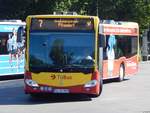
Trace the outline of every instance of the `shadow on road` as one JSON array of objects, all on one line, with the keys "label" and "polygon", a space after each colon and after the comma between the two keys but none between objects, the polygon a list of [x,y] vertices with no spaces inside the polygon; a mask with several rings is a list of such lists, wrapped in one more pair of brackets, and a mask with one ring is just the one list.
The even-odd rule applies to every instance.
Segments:
[{"label": "shadow on road", "polygon": [[20,75],[10,75],[4,76],[0,76],[0,81],[9,80],[22,79],[24,78],[24,75],[22,74],[18,74]]},{"label": "shadow on road", "polygon": [[42,103],[44,102],[45,103],[57,103],[72,102],[87,101],[91,101],[92,99],[85,95],[79,94],[50,94],[52,95],[47,94],[46,96],[46,94],[35,98],[33,97],[29,97],[29,102],[30,100],[31,104],[39,103],[43,102]]},{"label": "shadow on road", "polygon": [[[104,79],[103,84],[107,84],[117,82],[119,83],[120,82],[116,80],[118,79],[107,79],[109,80],[105,80]],[[122,82],[130,80],[129,78],[125,78],[123,79],[125,80],[121,81]]]},{"label": "shadow on road", "polygon": [[[12,85],[15,83],[13,81],[13,84],[10,82],[8,85],[7,82],[4,84],[0,84],[0,105],[31,105],[38,104],[53,103],[57,103],[74,102],[86,101],[90,101],[93,99],[87,96],[88,95],[76,94],[53,94],[38,96],[36,99],[34,96],[34,98],[29,95],[24,94],[23,81],[20,81],[20,83],[16,83],[16,85]],[[116,82],[115,78],[110,80],[104,80],[104,84],[113,83],[111,82]],[[130,79],[128,79],[123,80],[126,81]]]},{"label": "shadow on road", "polygon": [[87,101],[91,101],[92,99],[85,95],[76,95],[64,94],[44,95],[40,96],[36,98],[34,98],[29,95],[24,94],[23,87],[19,86],[21,87],[14,87],[10,88],[12,87],[6,88],[1,88],[1,85],[0,87],[0,105],[32,105],[37,104],[54,103],[59,103],[72,102]]}]

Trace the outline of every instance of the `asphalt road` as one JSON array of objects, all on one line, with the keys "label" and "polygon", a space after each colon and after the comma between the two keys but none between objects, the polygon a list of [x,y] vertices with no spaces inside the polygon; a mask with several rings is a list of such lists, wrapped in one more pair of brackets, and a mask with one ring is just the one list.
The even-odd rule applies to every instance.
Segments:
[{"label": "asphalt road", "polygon": [[10,80],[0,81],[0,113],[150,113],[150,62],[144,62],[139,65],[139,70],[138,74],[129,78],[126,78],[126,80],[122,82],[108,82],[104,84],[103,91],[100,97],[96,98],[90,98],[84,95],[51,95],[48,97],[36,99],[32,98],[28,95],[25,95],[23,89],[23,81],[22,79],[14,80]]}]

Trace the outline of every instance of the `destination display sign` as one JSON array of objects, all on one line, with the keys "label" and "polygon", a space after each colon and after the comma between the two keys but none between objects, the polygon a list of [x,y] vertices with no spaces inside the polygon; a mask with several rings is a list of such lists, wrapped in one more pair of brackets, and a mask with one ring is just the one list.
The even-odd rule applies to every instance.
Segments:
[{"label": "destination display sign", "polygon": [[94,20],[91,18],[33,18],[31,22],[31,30],[57,30],[57,31],[61,30],[59,31],[64,30],[70,30],[68,31],[73,30],[93,30],[94,28]]},{"label": "destination display sign", "polygon": [[113,25],[109,26],[105,25],[100,28],[102,28],[102,32],[107,35],[113,34],[114,35],[128,35],[137,36],[138,34],[138,29],[135,27],[124,27],[120,25],[119,26],[117,25]]}]

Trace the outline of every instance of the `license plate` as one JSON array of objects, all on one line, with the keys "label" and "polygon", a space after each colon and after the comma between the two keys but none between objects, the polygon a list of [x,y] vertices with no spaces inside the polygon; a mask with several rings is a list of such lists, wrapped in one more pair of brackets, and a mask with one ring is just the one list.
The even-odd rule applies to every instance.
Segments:
[{"label": "license plate", "polygon": [[53,93],[69,93],[69,90],[67,89],[54,89]]}]

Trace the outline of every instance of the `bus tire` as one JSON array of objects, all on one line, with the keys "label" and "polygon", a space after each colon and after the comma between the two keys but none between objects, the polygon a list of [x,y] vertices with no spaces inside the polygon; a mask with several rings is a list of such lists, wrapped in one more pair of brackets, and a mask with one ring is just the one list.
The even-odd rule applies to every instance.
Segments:
[{"label": "bus tire", "polygon": [[121,64],[119,69],[119,73],[118,82],[120,82],[124,80],[125,73],[125,69],[124,64]]}]

